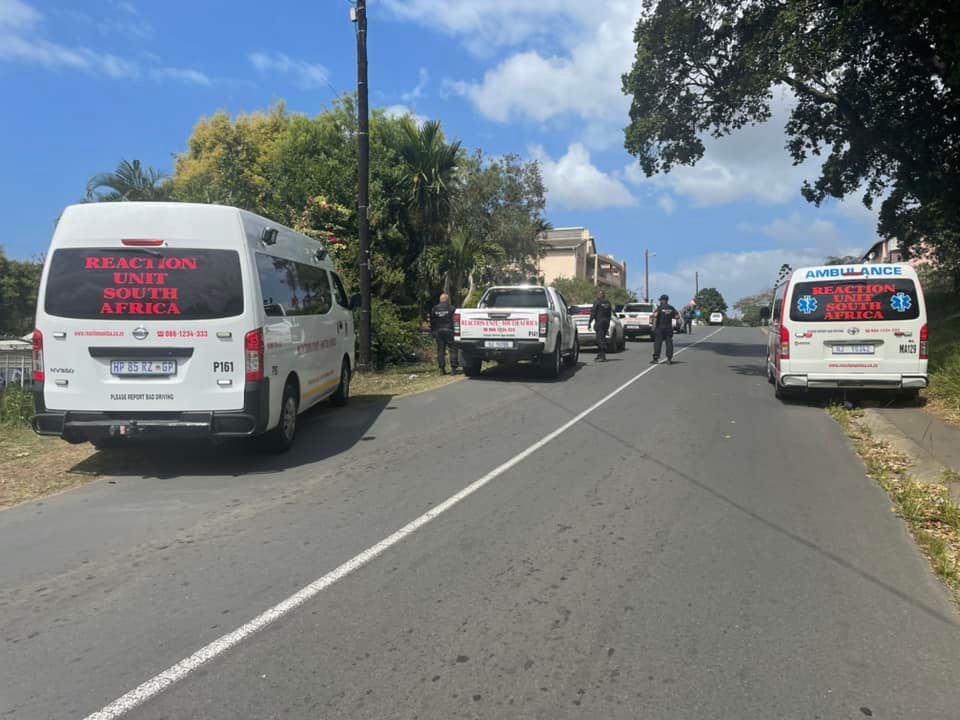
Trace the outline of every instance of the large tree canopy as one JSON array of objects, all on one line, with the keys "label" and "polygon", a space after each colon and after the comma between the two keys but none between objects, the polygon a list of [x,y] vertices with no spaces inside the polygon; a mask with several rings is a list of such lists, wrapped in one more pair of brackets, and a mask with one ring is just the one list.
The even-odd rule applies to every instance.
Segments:
[{"label": "large tree canopy", "polygon": [[827,154],[819,178],[801,188],[804,196],[813,203],[862,191],[866,206],[883,197],[879,230],[886,236],[897,236],[908,250],[923,240],[949,251],[960,245],[960,15],[953,3],[936,0],[820,0],[645,0],[646,10],[635,30],[637,49],[633,67],[623,78],[624,92],[633,98],[625,144],[648,176],[697,162],[704,154],[704,135],[724,136],[744,126],[769,119],[772,93],[776,87],[789,87],[798,99],[786,127],[789,152],[797,164],[814,155]]}]

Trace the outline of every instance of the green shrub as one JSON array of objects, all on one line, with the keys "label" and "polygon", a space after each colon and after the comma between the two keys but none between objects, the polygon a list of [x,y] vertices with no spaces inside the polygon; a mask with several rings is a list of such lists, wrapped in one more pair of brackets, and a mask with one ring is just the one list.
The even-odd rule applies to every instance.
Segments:
[{"label": "green shrub", "polygon": [[30,418],[35,412],[33,397],[31,392],[15,386],[9,388],[0,395],[0,424],[7,426],[21,426],[28,425]]},{"label": "green shrub", "polygon": [[382,369],[389,365],[399,365],[416,361],[423,342],[419,320],[403,320],[400,308],[388,301],[373,298],[371,310],[372,339],[371,360],[375,369]]}]

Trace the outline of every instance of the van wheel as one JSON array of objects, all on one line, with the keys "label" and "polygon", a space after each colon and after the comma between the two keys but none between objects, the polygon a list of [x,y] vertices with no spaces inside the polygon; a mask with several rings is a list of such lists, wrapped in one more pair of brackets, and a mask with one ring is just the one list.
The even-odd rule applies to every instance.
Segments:
[{"label": "van wheel", "polygon": [[298,394],[295,387],[291,382],[285,386],[282,398],[280,418],[276,427],[264,435],[263,442],[265,447],[269,452],[282,453],[290,449],[294,443],[297,427],[299,404]]},{"label": "van wheel", "polygon": [[579,358],[579,339],[575,337],[574,345],[570,353],[562,359],[564,363],[567,367],[574,367],[577,365]]},{"label": "van wheel", "polygon": [[348,359],[344,359],[341,367],[340,382],[338,387],[334,394],[330,397],[330,404],[337,407],[345,406],[349,400],[351,376],[351,371]]},{"label": "van wheel", "polygon": [[774,384],[776,382],[775,375],[773,371],[772,367],[769,361],[769,355],[765,362],[766,368],[766,372],[767,380],[770,384]]},{"label": "van wheel", "polygon": [[467,354],[463,354],[463,361],[464,375],[468,377],[476,377],[480,375],[482,370],[482,358],[476,358]]},{"label": "van wheel", "polygon": [[909,389],[898,391],[897,398],[903,405],[918,405],[920,400],[919,389]]},{"label": "van wheel", "polygon": [[792,388],[786,388],[774,379],[775,397],[781,401],[785,400],[796,399],[799,395],[799,391]]},{"label": "van wheel", "polygon": [[541,367],[548,378],[555,379],[560,377],[561,351],[561,338],[558,336],[555,342],[555,348],[552,353],[543,355],[541,359]]}]

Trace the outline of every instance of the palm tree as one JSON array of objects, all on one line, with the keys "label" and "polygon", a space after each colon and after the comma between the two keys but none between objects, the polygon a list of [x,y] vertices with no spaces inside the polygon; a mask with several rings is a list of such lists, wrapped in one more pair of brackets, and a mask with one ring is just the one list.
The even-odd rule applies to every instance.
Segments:
[{"label": "palm tree", "polygon": [[443,135],[440,123],[436,121],[428,121],[419,126],[413,118],[408,116],[402,120],[402,136],[398,150],[403,163],[403,179],[410,222],[420,250],[438,240],[445,232],[450,210],[451,198],[455,190],[457,171],[461,155],[461,144],[459,140],[448,144]]},{"label": "palm tree", "polygon": [[[151,167],[143,167],[139,160],[130,161],[122,160],[114,172],[97,174],[91,178],[87,184],[87,202],[138,201],[158,201],[168,199],[169,193],[165,182],[166,177],[163,173]],[[108,192],[97,192],[103,188]]]}]

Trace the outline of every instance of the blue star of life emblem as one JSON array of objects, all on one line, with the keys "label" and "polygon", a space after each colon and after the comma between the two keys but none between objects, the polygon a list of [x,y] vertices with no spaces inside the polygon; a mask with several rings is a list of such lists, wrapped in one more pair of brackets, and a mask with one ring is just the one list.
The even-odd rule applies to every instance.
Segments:
[{"label": "blue star of life emblem", "polygon": [[805,295],[800,298],[797,302],[798,309],[801,313],[810,314],[816,312],[818,305],[818,301],[813,296]]},{"label": "blue star of life emblem", "polygon": [[903,292],[899,292],[891,297],[891,305],[894,310],[901,313],[910,310],[912,306],[912,301],[909,295]]}]

